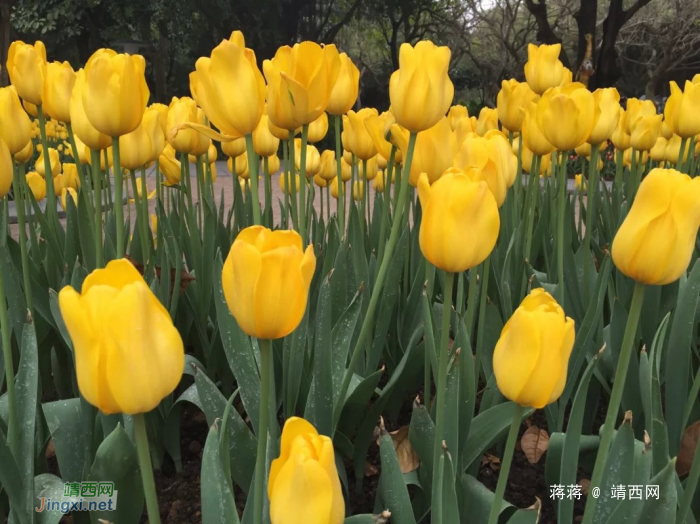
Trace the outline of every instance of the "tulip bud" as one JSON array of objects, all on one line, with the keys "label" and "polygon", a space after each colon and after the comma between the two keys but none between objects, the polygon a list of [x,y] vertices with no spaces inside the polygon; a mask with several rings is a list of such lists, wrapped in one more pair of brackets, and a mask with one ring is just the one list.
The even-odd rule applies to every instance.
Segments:
[{"label": "tulip bud", "polygon": [[164,176],[165,180],[164,184],[167,186],[174,186],[179,184],[181,179],[181,162],[176,159],[174,149],[166,146],[159,158],[159,167],[161,172]]},{"label": "tulip bud", "polygon": [[[340,198],[339,197],[338,188],[338,183],[337,178],[332,181],[331,182],[330,188],[331,196],[336,199]],[[343,180],[343,194],[347,193],[346,192],[346,182],[347,181]]]},{"label": "tulip bud", "polygon": [[497,104],[498,120],[500,120],[504,128],[512,132],[517,132],[521,131],[524,117],[525,114],[523,110],[527,108],[531,102],[535,102],[538,97],[526,82],[518,82],[516,79],[502,80],[502,87],[497,96]]},{"label": "tulip bud", "polygon": [[11,84],[16,88],[18,94],[22,99],[35,106],[42,104],[42,95],[46,73],[46,50],[44,44],[37,40],[33,46],[20,41],[13,41],[9,48],[7,62],[7,70]]},{"label": "tulip bud", "polygon": [[330,181],[337,177],[337,164],[336,159],[335,152],[331,150],[325,150],[321,153],[320,160],[320,168],[319,175],[326,180]]},{"label": "tulip bud", "polygon": [[42,200],[46,197],[46,183],[44,178],[36,172],[33,171],[26,174],[26,182],[35,200],[38,202]]},{"label": "tulip bud", "polygon": [[30,119],[22,108],[18,95],[14,86],[0,88],[0,137],[5,143],[12,155],[16,154],[23,150],[31,140],[31,133],[32,127]]},{"label": "tulip bud", "polygon": [[[315,146],[307,144],[306,153],[306,162],[305,169],[306,177],[309,178],[319,173],[321,165],[321,160],[319,152]],[[296,169],[301,171],[301,139],[295,139],[294,144],[295,153],[294,158]]]},{"label": "tulip bud", "polygon": [[11,155],[6,143],[0,137],[0,199],[4,198],[9,193],[13,180],[13,164]]},{"label": "tulip bud", "polygon": [[630,136],[627,131],[627,127],[628,116],[626,110],[622,109],[620,111],[620,116],[616,128],[611,136],[611,140],[617,150],[625,151],[631,147]]},{"label": "tulip bud", "polygon": [[243,154],[233,158],[228,158],[227,165],[232,174],[242,178],[249,178],[249,174],[248,161],[247,155]]},{"label": "tulip bud", "polygon": [[307,140],[310,143],[316,143],[323,139],[326,135],[328,130],[328,116],[324,111],[317,119],[310,123],[308,127]]},{"label": "tulip bud", "polygon": [[74,189],[76,190],[80,188],[80,179],[79,179],[77,167],[75,163],[63,163],[62,168],[63,182],[65,187]]},{"label": "tulip bud", "polygon": [[327,107],[328,114],[336,115],[342,115],[348,112],[354,105],[357,99],[359,88],[359,70],[346,53],[340,53],[339,57],[340,63],[339,74],[331,92]]},{"label": "tulip bud", "polygon": [[634,126],[638,118],[645,116],[652,116],[656,115],[656,108],[652,100],[641,100],[634,98],[627,99],[626,108],[625,132],[631,135]]},{"label": "tulip bud", "polygon": [[674,80],[670,82],[671,94],[668,99],[665,106],[664,113],[667,123],[674,133],[683,138],[689,138],[700,133],[700,119],[697,118],[700,111],[700,82],[695,83],[686,80],[685,87],[682,92]]},{"label": "tulip bud", "polygon": [[[523,140],[523,146],[521,156],[522,166],[523,172],[530,174],[533,167],[533,163],[534,153],[526,147]],[[539,175],[544,174],[549,169],[551,161],[551,154],[547,154],[540,157],[540,164]],[[514,141],[513,146],[513,153],[517,155],[519,141]]]},{"label": "tulip bud", "polygon": [[144,114],[142,121],[138,128],[132,132],[119,137],[121,165],[128,169],[135,170],[157,159],[161,154],[164,148],[164,137],[159,122],[159,112],[155,109],[147,109]]},{"label": "tulip bud", "polygon": [[526,80],[532,90],[537,94],[542,95],[548,88],[559,86],[567,79],[566,70],[559,58],[561,50],[561,44],[547,45],[540,45],[528,44],[528,60],[524,67],[524,72]]},{"label": "tulip bud", "polygon": [[347,133],[348,146],[349,150],[361,160],[367,160],[377,154],[377,149],[365,124],[368,119],[374,117],[378,117],[378,113],[376,109],[370,108],[364,108],[357,112],[350,110],[343,118],[343,125],[344,133]]},{"label": "tulip bud", "polygon": [[666,150],[668,142],[663,136],[658,136],[658,137],[654,145],[649,152],[649,155],[652,160],[659,162],[665,160],[666,154]]},{"label": "tulip bud", "polygon": [[245,139],[246,138],[242,137],[235,140],[226,142],[221,142],[222,152],[229,157],[233,157],[234,158],[246,153],[246,146]]},{"label": "tulip bud", "polygon": [[537,105],[537,118],[539,127],[547,140],[560,151],[568,151],[580,145],[588,139],[600,115],[600,110],[596,105],[592,94],[581,83],[572,83],[562,87],[554,87],[543,94]]},{"label": "tulip bud", "polygon": [[575,321],[565,315],[564,311],[551,295],[541,288],[534,289],[522,302],[502,329],[501,334],[493,352],[493,368],[498,388],[505,397],[518,404],[540,409],[557,400],[562,393],[566,383],[568,364],[575,338]]},{"label": "tulip bud", "polygon": [[575,189],[578,191],[585,191],[586,189],[586,181],[583,177],[582,174],[575,174]]},{"label": "tulip bud", "polygon": [[60,199],[61,205],[64,211],[67,211],[67,196],[70,196],[75,206],[77,207],[78,201],[78,196],[76,191],[71,187],[64,187],[60,193]]},{"label": "tulip bud", "polygon": [[285,337],[297,327],[305,313],[309,287],[315,270],[316,260],[311,244],[304,252],[300,235],[294,231],[270,230],[260,226],[252,226],[241,231],[232,246],[224,264],[222,275],[222,284],[227,304],[242,330],[249,335],[263,339],[275,339]]},{"label": "tulip bud", "polygon": [[286,422],[282,432],[280,448],[280,456],[271,462],[267,491],[270,502],[270,520],[275,524],[291,524],[297,522],[320,524],[342,524],[345,519],[345,504],[337,470],[332,440],[326,436],[320,435],[310,423],[301,418],[291,417]]},{"label": "tulip bud", "polygon": [[271,176],[279,171],[281,167],[281,161],[277,155],[272,155],[267,157],[268,163],[268,175]]},{"label": "tulip bud", "polygon": [[124,259],[110,261],[106,268],[93,271],[83,282],[81,294],[68,285],[59,292],[59,307],[68,332],[72,340],[79,389],[86,400],[106,414],[120,413],[133,414],[149,412],[158,406],[162,399],[171,393],[179,384],[184,367],[184,346],[178,330],[174,327],[169,314],[131,263]]},{"label": "tulip bud", "polygon": [[[280,174],[279,181],[279,186],[283,193],[290,195],[292,195],[298,192],[300,188],[301,180],[298,172],[292,175],[284,172]],[[294,180],[290,179],[294,175]]]},{"label": "tulip bud", "polygon": [[[269,156],[276,155],[279,147],[280,139],[271,133],[269,125],[269,118],[265,108],[258,125],[252,134],[254,151],[261,156]],[[232,144],[242,140],[243,150],[245,150],[245,139],[238,139],[232,142],[225,142],[221,144]],[[226,146],[222,146],[226,153]],[[243,152],[241,150],[239,154]]]},{"label": "tulip bud", "polygon": [[452,102],[454,94],[454,87],[448,76],[448,70],[451,53],[448,47],[439,47],[429,41],[420,41],[414,47],[407,43],[400,45],[399,69],[392,74],[389,85],[389,90],[392,112],[396,118],[397,123],[410,132],[419,132],[433,127],[444,117]]},{"label": "tulip bud", "polygon": [[[680,155],[680,149],[682,142],[681,137],[677,135],[673,135],[666,143],[664,154],[664,158],[669,164],[676,165],[678,161],[679,153]],[[687,146],[684,151],[683,157],[681,160],[682,162],[686,162],[690,154],[690,150]],[[657,138],[657,143],[659,140]]]},{"label": "tulip bud", "polygon": [[372,181],[372,186],[375,191],[379,193],[384,193],[386,172],[382,170]]},{"label": "tulip bud", "polygon": [[483,107],[480,112],[476,127],[476,132],[479,136],[483,136],[490,130],[498,129],[498,110],[486,107]]},{"label": "tulip bud", "polygon": [[469,118],[468,110],[465,106],[461,105],[455,105],[451,107],[450,106],[447,117],[450,124],[452,130],[456,132],[457,125],[461,120],[465,118]]},{"label": "tulip bud", "polygon": [[34,150],[33,143],[30,139],[24,148],[18,153],[14,155],[14,159],[16,163],[20,164],[28,162],[33,156]]},{"label": "tulip bud", "polygon": [[68,62],[53,62],[46,65],[46,77],[43,88],[42,98],[44,111],[52,118],[64,122],[70,123],[70,100],[73,88],[76,81],[76,74],[71,66]]},{"label": "tulip bud", "polygon": [[538,104],[534,103],[530,103],[528,108],[525,111],[522,129],[523,143],[525,148],[531,151],[536,155],[544,158],[550,155],[556,149],[547,139],[540,128],[537,117]]}]

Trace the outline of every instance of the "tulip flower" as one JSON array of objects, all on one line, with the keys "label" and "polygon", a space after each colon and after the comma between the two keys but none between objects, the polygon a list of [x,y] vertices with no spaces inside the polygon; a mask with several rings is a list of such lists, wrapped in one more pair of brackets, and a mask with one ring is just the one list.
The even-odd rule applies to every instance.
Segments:
[{"label": "tulip flower", "polygon": [[524,110],[529,107],[530,102],[536,102],[538,96],[530,87],[527,82],[518,82],[516,79],[502,80],[501,89],[497,96],[497,107],[498,117],[504,128],[511,132],[520,132],[522,127],[525,114]]},{"label": "tulip flower", "polygon": [[343,118],[343,125],[344,133],[347,133],[348,146],[349,150],[361,160],[367,160],[377,154],[377,149],[371,136],[365,124],[367,120],[373,117],[378,117],[378,113],[376,109],[370,108],[364,108],[357,112],[351,110]]},{"label": "tulip flower", "polygon": [[574,181],[575,185],[575,189],[579,191],[585,191],[586,189],[586,181],[583,177],[581,173],[575,175]]},{"label": "tulip flower", "polygon": [[190,124],[197,124],[201,123],[197,105],[193,99],[188,97],[174,98],[170,102],[166,123],[167,132],[166,138],[172,147],[177,151],[181,153],[192,154],[196,155],[198,151],[207,150],[210,140],[195,129],[187,126]]},{"label": "tulip flower", "polygon": [[[319,173],[321,165],[320,153],[318,152],[317,148],[309,144],[306,150],[306,158],[305,169],[306,177],[310,178],[314,175]],[[301,171],[301,148],[302,146],[301,139],[295,139],[294,143],[295,155],[295,165],[296,169]]]},{"label": "tulip flower", "polygon": [[531,151],[536,155],[543,158],[548,156],[556,149],[547,139],[540,128],[537,117],[538,104],[531,102],[525,111],[522,129],[522,133],[524,148]]},{"label": "tulip flower", "polygon": [[144,114],[141,124],[132,132],[119,137],[119,141],[121,156],[121,165],[128,169],[135,170],[155,160],[160,156],[164,149],[165,141],[159,122],[159,112],[155,109],[147,109]]},{"label": "tulip flower", "polygon": [[346,161],[344,157],[341,160],[341,179],[344,183],[352,179],[352,169],[351,164]]},{"label": "tulip flower", "polygon": [[64,179],[63,174],[59,174],[59,175],[53,178],[53,185],[54,193],[56,196],[60,196],[63,192],[65,188]]},{"label": "tulip flower", "polygon": [[[330,189],[331,195],[333,198],[338,199],[339,198],[337,177],[331,181],[330,185]],[[346,192],[345,186],[343,189],[343,194],[347,193]],[[347,181],[343,180],[343,181],[344,186]]]},{"label": "tulip flower", "polygon": [[581,83],[572,83],[562,87],[554,87],[543,94],[537,104],[537,119],[539,127],[546,139],[560,151],[567,151],[575,148],[588,139],[600,115],[600,108],[596,106],[593,96]]},{"label": "tulip flower", "polygon": [[392,74],[389,85],[389,91],[391,103],[391,111],[396,118],[397,123],[410,132],[419,132],[433,127],[444,117],[452,102],[454,94],[454,87],[448,75],[448,70],[451,54],[450,49],[444,46],[439,47],[429,41],[420,41],[414,47],[407,43],[401,44],[399,58],[399,69]]},{"label": "tulip flower", "polygon": [[379,166],[376,157],[380,155],[375,155],[375,156],[363,162],[363,164],[360,171],[360,175],[363,180],[372,181],[377,175],[379,171]]},{"label": "tulip flower", "polygon": [[642,115],[637,118],[631,129],[630,141],[631,147],[639,151],[648,151],[653,147],[660,132],[662,115]]},{"label": "tulip flower", "polygon": [[656,108],[652,100],[641,100],[634,98],[628,98],[626,105],[626,109],[625,132],[631,135],[634,126],[638,118],[645,116],[652,116],[656,115]]},{"label": "tulip flower", "polygon": [[459,169],[476,168],[482,175],[498,206],[502,205],[506,198],[507,190],[513,183],[517,168],[517,160],[506,140],[502,137],[494,136],[490,138],[472,136],[465,139],[454,160],[454,165]]},{"label": "tulip flower", "polygon": [[23,149],[18,153],[14,155],[14,159],[16,163],[20,164],[28,162],[32,158],[34,153],[34,148],[33,143],[30,139]]},{"label": "tulip flower", "polygon": [[167,134],[167,114],[169,110],[169,106],[161,103],[153,103],[146,107],[149,109],[154,109],[158,111],[158,121],[164,136]]},{"label": "tulip flower", "polygon": [[[522,168],[524,172],[530,174],[532,168],[532,164],[534,153],[523,144],[521,156],[522,162]],[[540,157],[540,165],[539,174],[541,175],[545,173],[549,170],[551,162],[551,154],[547,154]],[[513,152],[516,156],[518,152],[518,141],[514,141],[513,146]]]},{"label": "tulip flower", "polygon": [[322,140],[326,136],[328,129],[328,115],[324,112],[315,120],[309,124],[308,130],[308,134],[307,139],[308,143],[316,143]]},{"label": "tulip flower", "polygon": [[458,122],[465,118],[469,118],[468,110],[465,106],[461,105],[455,105],[450,107],[447,115],[448,120],[453,131],[455,131],[457,127]]},{"label": "tulip flower", "polygon": [[212,52],[210,58],[206,57],[199,58],[196,63],[195,86],[192,95],[204,111],[211,122],[225,134],[234,137],[240,137],[253,132],[260,121],[265,104],[266,92],[265,81],[258,67],[254,51],[245,47],[245,41],[242,32],[234,30],[228,40],[223,40]]},{"label": "tulip flower", "polygon": [[294,231],[270,230],[260,226],[252,226],[241,231],[232,246],[223,267],[222,282],[226,302],[242,330],[249,335],[262,339],[275,339],[284,337],[293,331],[304,316],[309,288],[316,264],[312,245],[303,250],[300,235]]},{"label": "tulip flower", "polygon": [[665,285],[678,280],[686,271],[691,259],[700,222],[700,179],[690,177],[673,169],[658,169],[652,169],[642,181],[628,214],[617,232],[612,245],[612,258],[617,268],[623,273],[640,283],[651,285]]},{"label": "tulip flower", "polygon": [[675,81],[670,81],[670,87],[671,93],[667,101],[664,109],[664,113],[666,121],[673,132],[683,138],[689,138],[694,136],[700,134],[700,121],[697,116],[700,111],[700,82],[696,83],[686,80],[684,89],[682,91]]},{"label": "tulip flower", "polygon": [[353,199],[356,201],[362,201],[364,196],[364,183],[362,180],[358,180],[353,183]]},{"label": "tulip flower", "polygon": [[631,147],[630,139],[630,135],[627,131],[627,124],[628,116],[625,110],[621,109],[617,126],[611,136],[611,140],[617,150],[624,151]]},{"label": "tulip flower", "polygon": [[[392,143],[386,138],[390,133],[391,126],[395,123],[395,117],[391,112],[387,111],[380,115],[370,114],[364,121],[365,127],[370,136],[379,155],[387,162],[391,155]],[[395,151],[394,160],[396,164],[402,160],[401,151],[398,147]]]},{"label": "tulip flower", "polygon": [[[58,176],[61,171],[61,165],[58,151],[54,148],[49,148],[49,155],[51,170],[52,177]],[[44,158],[44,152],[42,151],[39,156],[35,163],[35,169],[41,176],[46,177]]]},{"label": "tulip flower", "polygon": [[166,147],[163,152],[159,157],[159,168],[165,179],[164,184],[167,186],[174,186],[179,184],[181,180],[181,162],[176,159],[174,149]]},{"label": "tulip flower", "polygon": [[71,187],[64,187],[60,193],[60,199],[62,208],[67,212],[67,196],[70,196],[73,202],[76,207],[78,203],[78,196],[76,191]]},{"label": "tulip flower", "polygon": [[620,97],[616,88],[604,88],[593,91],[593,98],[600,115],[595,124],[587,141],[589,144],[600,144],[609,139],[612,135],[617,127],[620,116],[621,110],[619,103]]},{"label": "tulip flower", "polygon": [[666,120],[663,120],[661,126],[660,132],[660,136],[661,136],[667,140],[671,139],[674,134],[673,130],[671,128]]},{"label": "tulip flower", "polygon": [[335,152],[331,150],[324,150],[320,156],[320,167],[319,176],[328,181],[332,181],[337,175],[337,163],[336,159]]},{"label": "tulip flower", "polygon": [[223,153],[229,157],[235,158],[246,153],[246,147],[245,138],[241,137],[241,138],[231,141],[225,142],[221,142],[222,149]]},{"label": "tulip flower", "polygon": [[281,166],[281,161],[277,155],[270,155],[272,156],[266,157],[268,161],[268,175],[270,176],[276,173],[280,170]]},{"label": "tulip flower", "polygon": [[310,423],[301,418],[291,417],[286,422],[283,428],[280,446],[280,456],[271,462],[267,490],[270,503],[270,519],[272,524],[312,523],[317,524],[343,524],[345,517],[345,504],[337,470],[332,440],[328,436],[320,435]]},{"label": "tulip flower", "polygon": [[[682,143],[681,137],[677,135],[673,135],[666,143],[663,159],[667,161],[669,164],[676,165],[680,154],[680,150]],[[684,150],[683,158],[680,160],[685,163],[690,155],[690,150],[686,147]],[[659,138],[657,142],[661,139]]]},{"label": "tulip flower", "polygon": [[489,130],[498,129],[498,110],[486,107],[483,107],[480,112],[476,127],[476,133],[480,136],[484,136]]},{"label": "tulip flower", "polygon": [[319,175],[318,174],[313,176],[313,181],[316,186],[320,188],[324,188],[327,186],[328,182]]},{"label": "tulip flower", "polygon": [[386,176],[385,172],[380,172],[372,181],[372,186],[375,191],[379,193],[383,193],[385,186],[385,180],[384,180]]},{"label": "tulip flower", "polygon": [[268,85],[267,99],[269,116],[272,123],[280,128],[291,130],[313,122],[326,110],[332,90],[340,72],[340,58],[336,48],[333,44],[322,46],[313,42],[306,41],[292,46],[281,46],[272,60],[264,60],[263,69]]},{"label": "tulip flower", "polygon": [[333,115],[342,115],[348,112],[355,105],[359,90],[359,82],[360,74],[358,69],[346,53],[340,53],[339,57],[340,65],[339,73],[336,81],[332,89],[327,105],[327,112]]},{"label": "tulip flower", "polygon": [[32,125],[30,120],[26,113],[22,108],[15,86],[0,88],[0,137],[5,143],[9,150],[11,155],[15,155],[24,149],[31,141]]},{"label": "tulip flower", "polygon": [[42,93],[43,109],[51,118],[63,122],[70,123],[70,100],[73,88],[76,81],[76,73],[68,62],[53,62],[46,65],[46,75]]},{"label": "tulip flower", "polygon": [[[106,148],[111,145],[111,140],[109,136],[100,132],[90,123],[84,110],[83,97],[86,79],[84,69],[80,69],[77,74],[75,83],[70,98],[69,108],[71,124],[76,138],[76,142],[80,141],[91,150],[98,151]],[[86,155],[89,163],[90,154]]]},{"label": "tulip flower", "polygon": [[7,59],[7,70],[11,84],[15,87],[19,96],[27,102],[36,106],[42,104],[42,95],[46,73],[46,50],[44,45],[41,41],[37,41],[32,45],[19,41],[13,41],[9,48]]},{"label": "tulip flower", "polygon": [[78,175],[78,171],[77,167],[75,163],[62,163],[62,171],[64,187],[71,188],[76,190],[80,188],[80,179]]},{"label": "tulip flower", "polygon": [[[649,151],[649,155],[652,160],[659,162],[665,160],[666,156],[666,152],[668,141],[662,136],[658,136],[658,137],[654,145]],[[677,159],[677,155],[673,162],[674,164]]]},{"label": "tulip flower", "polygon": [[526,80],[532,90],[537,94],[542,95],[548,88],[559,86],[567,79],[566,70],[559,58],[561,50],[561,44],[547,45],[540,45],[528,44],[528,60],[524,67],[524,72]]},{"label": "tulip flower", "polygon": [[[261,156],[269,156],[276,155],[279,148],[280,139],[271,133],[269,125],[269,118],[267,114],[267,109],[265,108],[258,124],[252,134],[253,142],[253,146],[255,153]],[[232,142],[223,142],[224,152],[226,152],[226,148],[230,147],[232,149],[235,147],[237,153],[242,154],[245,150],[245,142],[243,138]],[[242,148],[239,152],[239,145],[233,146],[235,142],[242,144]]]},{"label": "tulip flower", "polygon": [[8,193],[11,187],[13,180],[13,167],[11,153],[6,143],[0,137],[0,199],[4,198]]},{"label": "tulip flower", "polygon": [[248,160],[247,155],[243,154],[233,158],[229,158],[227,162],[227,166],[229,170],[233,175],[234,172],[236,176],[243,178],[249,178],[249,173]]},{"label": "tulip flower", "polygon": [[493,354],[493,368],[498,388],[505,397],[520,405],[540,409],[557,400],[562,393],[566,382],[569,358],[573,347],[575,336],[575,321],[565,315],[564,311],[554,298],[542,288],[536,288],[524,299],[503,328]]},{"label": "tulip flower", "polygon": [[[426,173],[431,183],[435,182],[445,170],[452,166],[454,158],[458,150],[457,140],[449,125],[447,118],[443,117],[436,125],[418,134],[409,176],[409,183],[415,187],[421,173]],[[392,137],[397,143],[402,152],[403,159],[407,157],[408,141],[408,134],[395,123],[391,128]]]},{"label": "tulip flower", "polygon": [[[485,260],[494,248],[499,233],[500,221],[497,203],[485,182],[474,182],[467,174],[456,172],[447,172],[431,186],[427,174],[421,174],[418,184],[418,191],[423,213],[419,236],[420,248],[426,259],[439,268],[452,273],[461,272],[476,266]],[[465,234],[478,238],[479,242],[466,242],[462,240]]]},{"label": "tulip flower", "polygon": [[[627,167],[631,167],[632,163],[632,155],[634,154],[639,161],[639,154],[630,147],[623,152],[623,166]],[[645,165],[649,157],[647,151],[641,151],[641,155],[642,153],[640,164]]]},{"label": "tulip flower", "polygon": [[44,178],[35,171],[32,171],[26,174],[26,182],[33,195],[34,199],[38,202],[42,200],[46,197],[46,182]]},{"label": "tulip flower", "polygon": [[[299,174],[297,172],[293,175],[281,173],[279,179],[279,185],[282,192],[288,195],[292,195],[298,192],[300,187],[301,181]],[[291,176],[295,177],[292,183]]]}]

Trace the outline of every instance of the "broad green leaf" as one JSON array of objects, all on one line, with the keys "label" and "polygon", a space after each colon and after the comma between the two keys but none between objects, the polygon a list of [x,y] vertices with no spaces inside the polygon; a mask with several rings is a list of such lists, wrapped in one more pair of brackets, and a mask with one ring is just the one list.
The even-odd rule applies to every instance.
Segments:
[{"label": "broad green leaf", "polygon": [[202,524],[218,524],[224,522],[236,524],[239,520],[233,493],[230,484],[230,478],[226,474],[227,466],[223,463],[219,441],[219,430],[215,422],[210,429],[206,441],[202,457],[201,486]]},{"label": "broad green leaf", "polygon": [[84,437],[82,432],[80,399],[74,397],[73,399],[44,403],[42,407],[45,419],[51,434],[62,479],[66,482],[76,482],[82,480],[84,464],[85,448]]},{"label": "broad green leaf", "polygon": [[392,523],[399,524],[415,524],[416,522],[412,506],[407,487],[405,483],[392,438],[383,428],[382,423],[382,435],[380,439],[381,473],[379,484],[379,491],[383,502],[390,510]]}]

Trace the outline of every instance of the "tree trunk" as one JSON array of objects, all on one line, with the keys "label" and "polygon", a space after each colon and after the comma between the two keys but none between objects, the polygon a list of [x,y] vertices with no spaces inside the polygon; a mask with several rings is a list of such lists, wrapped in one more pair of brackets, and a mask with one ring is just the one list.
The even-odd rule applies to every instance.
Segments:
[{"label": "tree trunk", "polygon": [[[8,53],[10,42],[10,27],[9,23],[10,15],[10,0],[2,0],[0,3],[0,63],[4,66],[7,61]],[[2,67],[0,74],[0,86],[7,86],[9,83],[9,79],[6,67]]]},{"label": "tree trunk", "polygon": [[586,35],[590,34],[593,42],[595,43],[595,33],[597,18],[597,0],[581,0],[580,7],[578,11],[573,15],[577,22],[578,30],[577,56],[574,66],[576,69],[572,71],[575,75],[581,66],[586,54],[587,42]]}]

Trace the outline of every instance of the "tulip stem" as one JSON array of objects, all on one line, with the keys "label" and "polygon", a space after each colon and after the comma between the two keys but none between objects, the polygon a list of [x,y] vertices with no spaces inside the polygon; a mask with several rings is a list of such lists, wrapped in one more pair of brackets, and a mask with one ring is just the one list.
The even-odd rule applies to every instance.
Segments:
[{"label": "tulip stem", "polygon": [[90,150],[92,168],[93,182],[95,197],[95,246],[96,268],[104,268],[103,241],[103,232],[102,199],[103,195],[102,186],[102,175],[100,161],[100,151]]},{"label": "tulip stem", "polygon": [[566,216],[565,215],[567,196],[567,186],[566,153],[559,152],[558,171],[559,182],[558,193],[557,235],[557,272],[558,276],[557,281],[557,297],[560,305],[564,310],[565,298],[564,261],[564,237]]},{"label": "tulip stem", "polygon": [[288,158],[289,162],[288,171],[289,174],[285,186],[286,191],[290,196],[292,220],[294,228],[298,231],[300,231],[296,195],[297,190],[296,185],[295,146],[294,148],[294,132],[290,130],[289,134],[290,136],[287,148],[288,150]]},{"label": "tulip stem", "polygon": [[520,405],[516,403],[514,406],[514,411],[512,421],[508,435],[501,464],[498,481],[491,508],[488,524],[497,524],[506,487],[519,429],[522,419],[524,408]]},{"label": "tulip stem", "polygon": [[307,151],[308,129],[308,124],[304,124],[302,127],[301,143],[300,158],[300,170],[299,213],[299,231],[302,238],[302,245],[305,246],[308,244],[308,240],[306,218],[306,163]]},{"label": "tulip stem", "polygon": [[[488,294],[488,285],[490,277],[491,255],[489,255],[481,266],[483,266],[479,291],[480,293],[478,319],[476,333],[476,362],[475,367],[477,371],[476,378],[478,383],[478,375],[483,359],[484,346],[485,344],[484,340],[486,333],[485,327],[486,309]],[[486,380],[490,377],[484,376]]]},{"label": "tulip stem", "polygon": [[253,147],[252,133],[245,134],[246,147],[248,160],[250,184],[252,198],[253,220],[255,225],[262,225],[260,202],[258,195],[259,185],[259,163]]},{"label": "tulip stem", "polygon": [[337,174],[338,194],[337,203],[338,205],[337,212],[340,234],[341,239],[344,235],[345,218],[344,201],[344,185],[342,179],[342,161],[341,138],[341,127],[342,115],[336,115],[334,120],[335,136],[335,148],[336,154]]},{"label": "tulip stem", "polygon": [[147,509],[149,524],[161,524],[160,515],[154,479],[144,414],[140,413],[132,416],[134,429],[134,434],[140,467],[143,486]]},{"label": "tulip stem", "polygon": [[432,493],[432,507],[437,509],[431,520],[432,524],[442,524],[442,518],[441,505],[437,502],[442,499],[443,494],[439,487],[439,470],[438,466],[442,450],[442,443],[445,439],[445,410],[446,398],[447,366],[449,358],[449,350],[448,346],[452,303],[452,296],[455,274],[451,272],[445,272],[445,287],[443,291],[443,306],[440,339],[440,344],[438,350],[438,374],[435,399],[436,409],[436,422],[434,442]]},{"label": "tulip stem", "polygon": [[[643,302],[645,288],[643,284],[636,281],[616,370],[604,425],[593,471],[591,478],[591,486],[600,486],[605,467],[621,401],[630,360],[637,336],[637,329]],[[583,524],[590,524],[593,519],[598,498],[588,497],[585,505]]]},{"label": "tulip stem", "polygon": [[385,243],[386,228],[388,224],[388,218],[390,202],[390,187],[394,166],[396,147],[392,144],[390,156],[388,163],[387,168],[384,172],[384,176],[383,185],[384,189],[382,193],[382,219],[380,227],[379,242],[378,255],[377,259],[380,264],[383,258]]},{"label": "tulip stem", "polygon": [[70,145],[79,178],[82,188],[89,193],[86,194],[90,195],[90,187],[89,183],[86,183],[86,179],[84,171],[83,166],[80,161],[80,157],[72,128],[71,123],[66,123],[66,127]]},{"label": "tulip stem", "polygon": [[261,362],[260,377],[261,383],[259,413],[259,420],[257,438],[257,449],[255,475],[253,517],[253,524],[262,524],[263,514],[263,503],[265,495],[266,459],[268,433],[270,380],[271,372],[271,345],[269,340],[263,339],[258,339],[260,351]]},{"label": "tulip stem", "polygon": [[585,221],[584,252],[585,256],[584,267],[584,298],[587,304],[589,297],[589,281],[591,273],[592,258],[591,249],[591,241],[594,225],[595,211],[595,207],[597,196],[597,191],[599,182],[597,165],[598,159],[599,144],[592,144],[590,151],[590,155],[587,191]]},{"label": "tulip stem", "polygon": [[684,154],[686,147],[688,139],[689,138],[683,137],[681,140],[678,157],[676,165],[677,170],[682,172],[684,167],[683,164]]},{"label": "tulip stem", "polygon": [[119,137],[112,137],[113,161],[115,188],[115,198],[114,209],[116,220],[116,259],[124,258],[125,250],[125,238],[123,208],[123,175],[120,163],[120,154]]},{"label": "tulip stem", "polygon": [[39,123],[40,135],[44,165],[46,185],[47,210],[50,215],[50,226],[53,228],[58,221],[58,217],[56,203],[56,198],[50,159],[48,139],[46,133],[46,124],[42,105],[36,106]]},{"label": "tulip stem", "polygon": [[33,314],[33,297],[31,287],[30,273],[27,252],[27,240],[24,203],[25,198],[20,178],[19,166],[15,163],[13,158],[13,184],[17,218],[21,259],[26,307],[30,316]]},{"label": "tulip stem", "polygon": [[266,218],[267,226],[271,228],[275,225],[273,225],[271,202],[271,190],[269,168],[269,161],[266,155],[263,159],[263,176],[264,180],[265,202],[265,209],[264,214]]},{"label": "tulip stem", "polygon": [[368,306],[357,341],[352,353],[349,366],[346,370],[339,393],[337,403],[334,408],[333,428],[337,427],[350,383],[353,375],[363,351],[364,346],[368,342],[373,330],[377,307],[392,259],[403,221],[402,216],[408,195],[408,175],[411,165],[417,134],[416,132],[411,132],[408,143],[407,152],[404,162],[404,175],[401,182],[400,192],[389,239],[386,246],[386,250],[379,268]]}]

